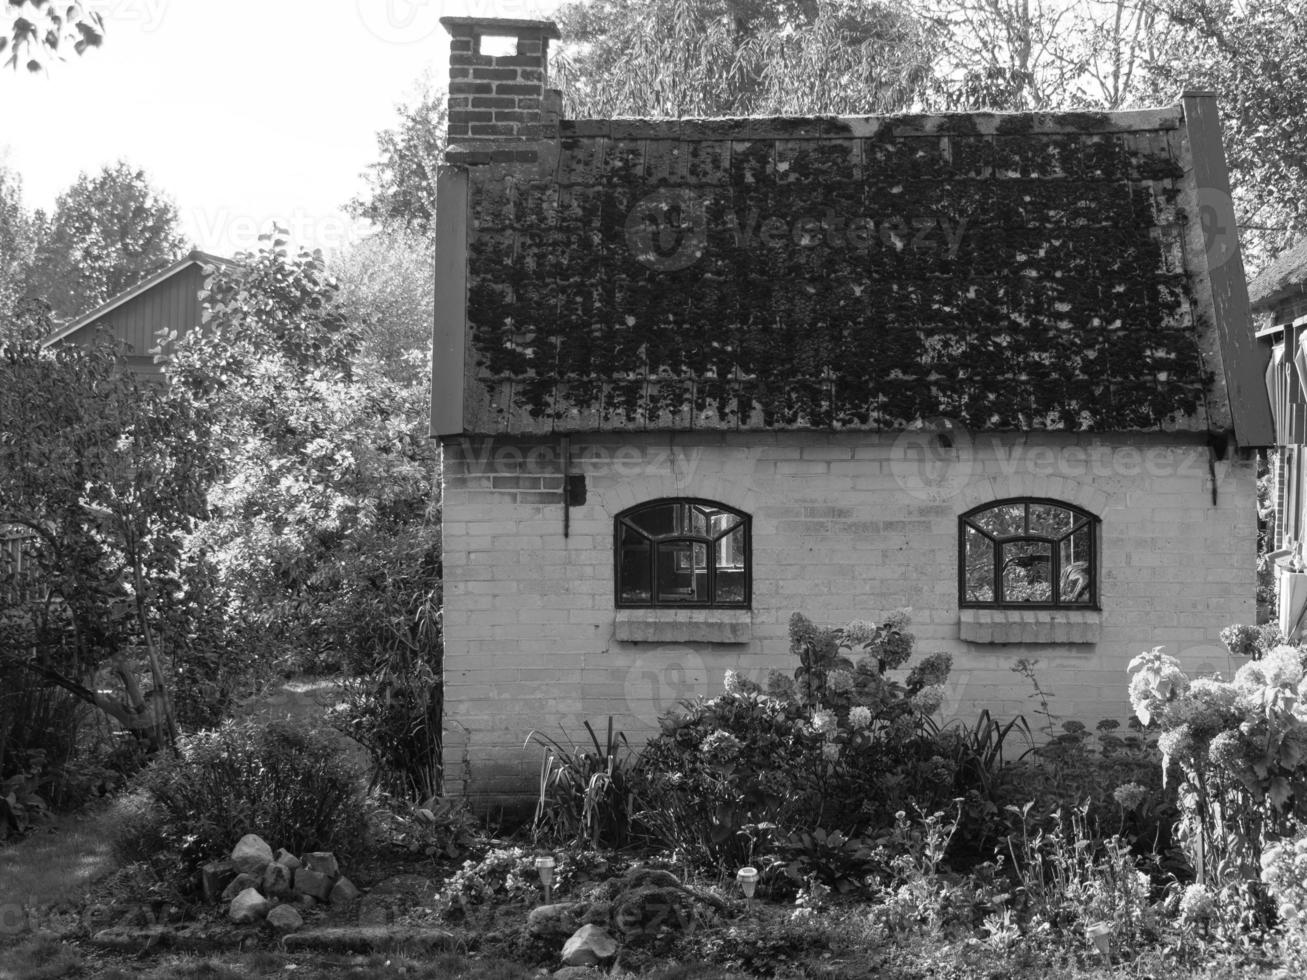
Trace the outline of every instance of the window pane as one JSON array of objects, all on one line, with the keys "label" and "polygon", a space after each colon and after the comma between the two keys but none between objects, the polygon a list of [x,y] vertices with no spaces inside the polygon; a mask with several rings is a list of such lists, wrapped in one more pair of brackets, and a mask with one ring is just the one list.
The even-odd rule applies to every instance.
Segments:
[{"label": "window pane", "polygon": [[742,520],[735,515],[723,511],[709,509],[710,536],[717,537],[734,527],[742,525]]},{"label": "window pane", "polygon": [[1080,604],[1091,603],[1092,593],[1090,586],[1090,545],[1089,528],[1085,526],[1060,543],[1062,572],[1059,584],[1060,601],[1065,603]]},{"label": "window pane", "polygon": [[677,523],[677,514],[678,506],[674,504],[668,504],[650,507],[631,515],[627,519],[633,524],[651,536],[657,536],[675,533],[679,530]]},{"label": "window pane", "polygon": [[1076,515],[1065,508],[1047,504],[1031,504],[1029,533],[1059,538],[1071,530]]},{"label": "window pane", "polygon": [[1025,533],[1025,504],[1005,504],[974,515],[969,520],[977,526],[997,537]]},{"label": "window pane", "polygon": [[989,602],[994,600],[993,587],[994,557],[992,543],[974,528],[967,527],[965,541],[966,552],[965,563],[965,600],[969,602]]},{"label": "window pane", "polygon": [[746,544],[743,524],[741,522],[736,528],[717,542],[716,565],[716,593],[714,600],[720,603],[743,603],[746,597],[745,552]]},{"label": "window pane", "polygon": [[657,584],[659,602],[707,602],[707,547],[701,543],[674,541],[662,543],[657,546]]},{"label": "window pane", "polygon": [[654,598],[654,587],[650,557],[650,543],[629,528],[622,526],[622,535],[617,564],[617,586],[622,602],[651,602]]},{"label": "window pane", "polygon": [[1003,601],[1011,603],[1030,602],[1052,602],[1052,593],[1050,574],[1052,557],[1050,545],[1042,542],[1016,541],[1000,545],[1000,552]]}]

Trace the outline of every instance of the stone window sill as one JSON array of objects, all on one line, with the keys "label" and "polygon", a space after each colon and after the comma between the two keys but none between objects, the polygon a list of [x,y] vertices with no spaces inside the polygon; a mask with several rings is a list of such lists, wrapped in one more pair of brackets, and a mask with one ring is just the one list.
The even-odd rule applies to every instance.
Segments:
[{"label": "stone window sill", "polygon": [[751,642],[751,611],[746,609],[701,608],[697,609],[653,608],[649,609],[620,609],[616,610],[615,637],[618,641],[644,643],[699,642],[734,644]]},{"label": "stone window sill", "polygon": [[962,640],[976,643],[1007,644],[1028,643],[1091,644],[1099,642],[1101,630],[1101,611],[1095,610],[1046,609],[961,609],[960,613],[959,636]]}]

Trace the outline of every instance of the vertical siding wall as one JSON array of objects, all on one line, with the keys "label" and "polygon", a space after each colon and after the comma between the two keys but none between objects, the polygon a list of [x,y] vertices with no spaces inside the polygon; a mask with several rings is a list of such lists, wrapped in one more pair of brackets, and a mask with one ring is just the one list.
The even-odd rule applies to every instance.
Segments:
[{"label": "vertical siding wall", "polygon": [[[791,671],[786,622],[796,609],[827,625],[880,617],[910,605],[919,654],[946,650],[955,656],[944,711],[966,719],[985,706],[1001,718],[1031,710],[1030,689],[1010,668],[1021,657],[1039,658],[1039,681],[1057,696],[1052,705],[1061,717],[1093,724],[1102,717],[1127,718],[1125,665],[1139,652],[1162,644],[1192,669],[1230,671],[1235,667],[1216,635],[1223,626],[1255,619],[1255,466],[1250,460],[1215,461],[1216,504],[1206,444],[1163,436],[963,435],[971,450],[946,456],[943,470],[923,461],[920,439],[888,434],[739,433],[670,436],[654,433],[621,437],[572,437],[572,472],[586,474],[587,502],[570,510],[570,536],[564,537],[560,442],[465,437],[444,439],[446,789],[496,799],[533,794],[540,750],[522,747],[532,729],[583,737],[582,721],[604,724],[609,714],[637,747],[657,729],[656,718],[682,697],[718,693],[728,667],[762,681],[772,666]],[[959,640],[957,516],[986,500],[1024,495],[1058,498],[1084,507],[1102,518],[1101,627],[1095,644],[986,644]],[[753,639],[744,644],[618,642],[614,637],[613,517],[625,508],[649,499],[682,495],[716,499],[753,515]],[[465,758],[472,783],[462,784]]]},{"label": "vertical siding wall", "polygon": [[71,335],[66,342],[89,343],[98,327],[107,329],[111,335],[129,344],[132,349],[128,364],[141,377],[160,377],[163,371],[148,352],[159,345],[158,333],[162,330],[176,331],[180,337],[201,324],[202,311],[199,294],[204,287],[204,273],[198,265],[192,265],[115,309],[102,318]]}]

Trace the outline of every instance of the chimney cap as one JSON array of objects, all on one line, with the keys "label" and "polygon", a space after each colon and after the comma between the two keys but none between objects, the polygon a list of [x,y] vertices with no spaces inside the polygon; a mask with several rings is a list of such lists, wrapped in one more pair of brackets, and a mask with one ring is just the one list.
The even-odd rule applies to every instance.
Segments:
[{"label": "chimney cap", "polygon": [[551,20],[517,19],[478,17],[464,17],[448,16],[440,18],[440,22],[451,35],[466,33],[469,28],[484,34],[507,35],[516,35],[522,32],[542,35],[555,40],[562,39],[557,24]]}]

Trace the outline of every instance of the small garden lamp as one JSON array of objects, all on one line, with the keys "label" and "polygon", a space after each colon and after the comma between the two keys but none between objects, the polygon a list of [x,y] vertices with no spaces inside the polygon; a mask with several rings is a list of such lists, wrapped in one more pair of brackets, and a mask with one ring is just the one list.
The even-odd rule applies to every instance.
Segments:
[{"label": "small garden lamp", "polygon": [[540,877],[544,889],[546,905],[551,902],[551,893],[555,864],[554,856],[545,855],[535,858],[535,867]]},{"label": "small garden lamp", "polygon": [[750,907],[751,901],[754,894],[759,875],[757,869],[748,865],[738,870],[736,880]]},{"label": "small garden lamp", "polygon": [[1106,962],[1110,963],[1110,939],[1112,932],[1112,923],[1105,921],[1099,921],[1086,926],[1086,934]]}]

